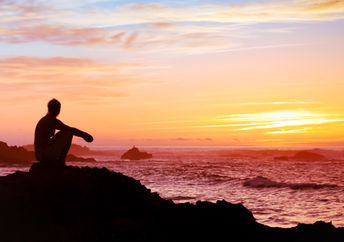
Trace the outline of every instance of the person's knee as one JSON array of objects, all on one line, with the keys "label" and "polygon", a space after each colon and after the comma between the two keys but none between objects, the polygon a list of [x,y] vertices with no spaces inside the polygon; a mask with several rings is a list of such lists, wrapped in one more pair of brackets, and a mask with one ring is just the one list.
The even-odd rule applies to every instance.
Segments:
[{"label": "person's knee", "polygon": [[60,141],[67,142],[67,143],[72,141],[73,135],[73,133],[69,131],[62,130],[58,132],[55,136],[55,140],[58,142]]}]

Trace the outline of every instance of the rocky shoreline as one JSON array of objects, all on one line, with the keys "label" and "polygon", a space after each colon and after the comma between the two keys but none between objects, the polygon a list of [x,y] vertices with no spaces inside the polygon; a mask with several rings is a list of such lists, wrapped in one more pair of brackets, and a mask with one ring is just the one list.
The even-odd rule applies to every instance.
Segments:
[{"label": "rocky shoreline", "polygon": [[[35,154],[32,147],[32,150],[26,150],[28,149],[22,146],[8,146],[8,144],[4,142],[0,141],[0,166],[24,165],[27,166],[32,164],[36,159]],[[87,158],[79,157],[73,154],[68,154],[66,158],[66,161],[72,161],[91,162],[95,162],[97,161],[93,158]]]},{"label": "rocky shoreline", "polygon": [[138,181],[120,173],[112,172],[104,168],[97,168],[65,166],[58,166],[54,167],[41,164],[33,164],[29,172],[18,172],[0,178],[0,232],[2,241],[106,241],[319,241],[343,241],[344,235],[344,228],[335,228],[332,224],[319,221],[313,224],[301,224],[292,228],[274,228],[256,222],[252,213],[241,204],[232,204],[225,201],[219,201],[215,203],[204,202],[176,204],[171,200],[162,199],[157,193],[153,193]]}]

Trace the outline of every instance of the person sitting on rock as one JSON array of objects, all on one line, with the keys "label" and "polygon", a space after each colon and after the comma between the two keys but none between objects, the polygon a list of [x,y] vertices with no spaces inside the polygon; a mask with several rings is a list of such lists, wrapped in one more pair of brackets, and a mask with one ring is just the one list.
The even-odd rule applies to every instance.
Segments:
[{"label": "person sitting on rock", "polygon": [[[49,163],[54,164],[65,165],[65,161],[66,157],[71,145],[73,136],[81,137],[87,142],[93,142],[93,137],[89,134],[78,129],[70,127],[66,125],[62,122],[56,118],[60,114],[61,104],[57,99],[51,99],[48,104],[48,113],[43,117],[39,121],[36,126],[35,133],[35,138],[34,142],[36,159],[42,163]],[[60,130],[60,131],[55,134],[55,130]]]}]

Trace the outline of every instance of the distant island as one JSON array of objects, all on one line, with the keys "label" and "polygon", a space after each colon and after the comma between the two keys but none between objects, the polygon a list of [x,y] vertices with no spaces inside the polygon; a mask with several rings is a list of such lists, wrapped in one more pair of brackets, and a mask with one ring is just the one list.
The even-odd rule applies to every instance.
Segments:
[{"label": "distant island", "polygon": [[121,159],[137,160],[144,159],[148,159],[153,157],[153,155],[146,152],[141,152],[138,148],[134,146],[134,147],[125,152],[121,157]]},{"label": "distant island", "polygon": [[[7,143],[0,141],[0,165],[6,166],[11,165],[28,165],[32,164],[32,162],[36,160],[35,154],[33,150],[28,150],[25,148],[21,146],[8,146]],[[87,158],[79,157],[73,154],[68,154],[66,158],[66,161],[77,161],[90,162],[94,162],[97,161],[93,158]]]},{"label": "distant island", "polygon": [[[86,146],[82,146],[77,144],[72,144],[70,148],[69,153],[74,155],[77,156],[82,156],[97,155],[101,155],[105,152],[92,150],[90,148]],[[34,151],[34,145],[32,144],[28,144],[30,145],[25,145],[22,147],[29,151]]]}]

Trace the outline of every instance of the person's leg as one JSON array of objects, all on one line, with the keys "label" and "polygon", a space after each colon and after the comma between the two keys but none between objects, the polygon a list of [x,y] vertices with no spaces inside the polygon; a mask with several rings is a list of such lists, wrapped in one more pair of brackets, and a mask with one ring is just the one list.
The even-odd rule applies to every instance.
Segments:
[{"label": "person's leg", "polygon": [[73,135],[71,132],[65,131],[59,131],[52,139],[53,144],[52,146],[57,158],[57,162],[59,162],[63,164],[65,164],[65,160],[71,145],[72,141]]}]

